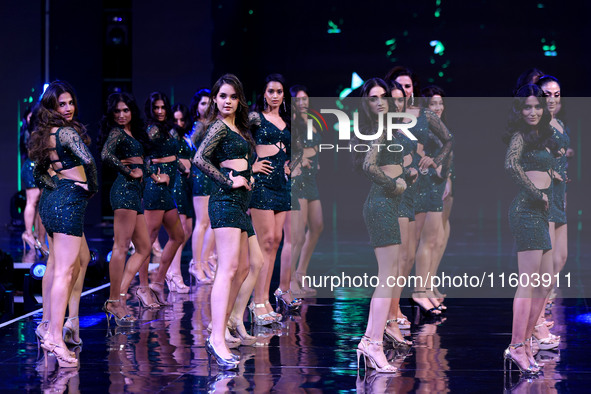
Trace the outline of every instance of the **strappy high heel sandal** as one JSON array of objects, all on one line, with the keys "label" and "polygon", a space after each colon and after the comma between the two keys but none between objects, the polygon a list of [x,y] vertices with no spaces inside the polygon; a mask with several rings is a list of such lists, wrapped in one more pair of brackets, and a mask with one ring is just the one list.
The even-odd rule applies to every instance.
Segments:
[{"label": "strappy high heel sandal", "polygon": [[397,339],[394,335],[387,331],[387,327],[391,324],[398,324],[396,320],[392,319],[393,320],[387,320],[386,325],[386,327],[384,331],[384,338],[393,343],[394,345],[399,346],[410,346],[414,343],[413,342],[405,339],[404,335],[402,340]]},{"label": "strappy high heel sandal", "polygon": [[107,319],[108,326],[110,327],[110,317],[114,317],[117,326],[125,327],[129,327],[133,325],[133,321],[130,314],[126,314],[124,317],[119,317],[108,309],[108,304],[113,304],[121,302],[119,299],[115,300],[107,299],[102,308],[106,315]]},{"label": "strappy high heel sandal", "polygon": [[78,365],[78,359],[72,355],[68,350],[62,347],[55,343],[49,342],[46,335],[44,338],[43,343],[41,343],[41,347],[44,351],[45,361],[45,366],[47,369],[47,353],[53,353],[58,361],[59,367],[64,368],[76,368]]},{"label": "strappy high heel sandal", "polygon": [[[201,284],[205,285],[213,283],[213,280],[207,277],[207,276],[203,271],[199,271],[196,267],[197,264],[203,264],[203,262],[202,261],[196,262],[193,260],[191,260],[189,266],[188,272],[194,277],[197,283],[201,285]],[[200,272],[202,276],[200,279],[199,274]]]},{"label": "strappy high heel sandal", "polygon": [[240,339],[241,344],[245,346],[253,346],[256,342],[257,338],[248,334],[242,322],[235,322],[229,319],[227,327],[231,335]]},{"label": "strappy high heel sandal", "polygon": [[144,297],[146,297],[140,292],[146,292],[144,291],[152,292],[152,290],[147,286],[138,286],[135,293],[142,307],[150,308],[151,309],[158,308],[161,306],[157,302],[153,302],[149,304],[148,303]]},{"label": "strappy high heel sandal", "polygon": [[[430,306],[432,304],[431,303],[426,296],[426,291],[414,291],[412,294],[411,299],[410,297],[409,301],[413,307],[418,307],[423,314],[431,316],[438,316],[442,313],[441,312],[440,310],[434,307],[428,309],[423,305],[414,299],[414,297],[421,299],[426,299]],[[425,295],[425,296],[420,297],[416,295],[418,295]]]},{"label": "strappy high heel sandal", "polygon": [[403,315],[402,317],[398,317],[396,320],[397,323],[399,327],[399,329],[403,330],[404,329],[410,329],[411,325],[411,323],[406,316]]},{"label": "strappy high heel sandal", "polygon": [[[66,325],[73,320],[78,319],[78,315],[74,317],[67,318],[62,330],[63,338],[64,342],[68,345],[78,346],[82,346],[83,342],[79,335],[79,327],[77,331],[72,327]],[[75,341],[76,332],[79,339],[78,341]]]},{"label": "strappy high heel sandal", "polygon": [[23,252],[26,252],[26,246],[28,246],[30,250],[36,249],[35,239],[33,235],[25,231],[25,232],[22,233],[21,237],[23,244]]},{"label": "strappy high heel sandal", "polygon": [[267,307],[270,307],[272,311],[267,313],[272,316],[275,320],[275,322],[281,322],[283,317],[282,314],[275,312],[272,307],[268,299],[265,302],[265,309],[267,309]]},{"label": "strappy high heel sandal", "polygon": [[39,352],[40,346],[43,342],[43,339],[47,333],[47,325],[49,324],[49,320],[45,320],[40,322],[37,326],[35,330],[35,334],[37,339],[37,348]]},{"label": "strappy high heel sandal", "polygon": [[529,376],[535,376],[541,371],[535,367],[530,365],[526,368],[522,367],[512,356],[510,350],[512,348],[517,349],[525,345],[522,341],[521,343],[511,344],[509,346],[503,353],[504,363],[504,373],[506,374],[508,368],[511,374],[512,364],[516,365],[522,374]]},{"label": "strappy high heel sandal", "polygon": [[279,287],[274,293],[276,301],[276,310],[279,311],[281,310],[281,305],[283,305],[283,309],[289,312],[292,311],[296,311],[300,309],[302,301],[294,297],[290,302],[286,301],[283,297],[285,295],[291,295],[291,290],[282,291]]},{"label": "strappy high heel sandal", "polygon": [[[170,305],[166,300],[166,296],[164,293],[164,283],[160,282],[155,282],[149,285],[150,289],[153,293],[156,299],[156,302],[162,306],[170,306]],[[156,287],[158,287],[161,289],[156,289]]]},{"label": "strappy high heel sandal", "polygon": [[357,360],[358,368],[359,370],[361,356],[365,357],[364,358],[365,369],[370,368],[375,369],[379,373],[396,373],[398,368],[388,363],[383,366],[379,366],[374,357],[370,355],[368,350],[368,346],[373,345],[383,348],[383,341],[373,341],[368,337],[364,335],[361,340],[358,346],[357,353]]},{"label": "strappy high heel sandal", "polygon": [[539,327],[546,326],[542,323],[535,326],[533,336],[538,345],[540,350],[552,350],[558,348],[560,344],[560,336],[557,336],[550,333],[547,337],[543,338],[537,338],[536,333]]},{"label": "strappy high heel sandal", "polygon": [[185,294],[189,293],[190,289],[188,286],[186,286],[181,275],[166,274],[165,280],[170,292],[176,292],[180,294]]},{"label": "strappy high heel sandal", "polygon": [[314,288],[304,286],[303,283],[302,279],[304,275],[300,274],[302,273],[295,272],[295,277],[298,284],[301,290],[305,295],[309,297],[313,297],[317,295],[317,290],[313,289]]},{"label": "strappy high heel sandal", "polygon": [[257,315],[255,311],[256,308],[262,309],[266,309],[265,304],[255,304],[253,301],[248,307],[251,313],[253,323],[258,326],[263,326],[270,325],[276,321],[272,315],[268,313],[260,315]]},{"label": "strappy high heel sandal", "polygon": [[44,257],[48,257],[49,255],[49,250],[43,247],[45,246],[40,242],[38,238],[35,237],[35,247]]}]

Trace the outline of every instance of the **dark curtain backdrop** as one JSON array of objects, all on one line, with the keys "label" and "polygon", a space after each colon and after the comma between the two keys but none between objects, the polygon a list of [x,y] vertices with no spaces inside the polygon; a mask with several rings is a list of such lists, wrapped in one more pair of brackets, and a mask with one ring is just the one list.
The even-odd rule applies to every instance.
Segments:
[{"label": "dark curtain backdrop", "polygon": [[[242,79],[250,102],[261,92],[263,77],[272,72],[284,73],[289,82],[307,84],[314,96],[333,96],[350,86],[352,72],[356,72],[364,79],[384,75],[389,68],[397,64],[407,65],[417,71],[423,86],[434,82],[454,97],[509,96],[517,77],[523,70],[536,66],[562,80],[564,96],[588,96],[589,78],[589,3],[584,1],[440,1],[403,2],[375,1],[367,3],[302,1],[298,2],[242,1],[137,0],[132,2],[132,87],[141,107],[150,91],[162,90],[178,102],[188,103],[196,89],[210,85],[224,72],[233,72]],[[17,190],[17,158],[18,104],[36,88],[35,99],[42,84],[42,0],[4,4],[0,19],[0,36],[3,59],[0,66],[6,92],[0,114],[4,137],[0,142],[3,193],[0,198],[0,223],[8,223],[10,198]],[[51,50],[50,79],[67,79],[78,91],[81,118],[95,138],[102,109],[103,20],[104,4],[100,1],[51,0]],[[454,215],[456,221],[481,221],[484,226],[493,214],[481,206],[471,181],[482,180],[482,171],[473,161],[501,166],[504,148],[495,135],[482,135],[476,125],[473,130],[457,132],[458,194]],[[513,191],[508,177],[500,176],[486,181],[495,197],[493,203],[501,202],[504,216]],[[321,188],[330,188],[335,178],[332,171],[348,171],[347,163],[329,157],[322,160]],[[109,198],[105,190],[92,201],[88,216],[89,224],[101,219],[100,198]],[[571,124],[575,137],[572,145],[585,155],[586,132]],[[573,185],[569,199],[573,206],[580,197],[580,210],[589,189]],[[325,201],[327,231],[331,227],[334,207],[331,201]],[[554,44],[557,57],[544,56],[543,46]],[[433,40],[439,40],[445,48],[441,54],[434,54]],[[570,210],[571,215],[578,215],[578,207]],[[329,35],[329,29],[341,32]]]}]

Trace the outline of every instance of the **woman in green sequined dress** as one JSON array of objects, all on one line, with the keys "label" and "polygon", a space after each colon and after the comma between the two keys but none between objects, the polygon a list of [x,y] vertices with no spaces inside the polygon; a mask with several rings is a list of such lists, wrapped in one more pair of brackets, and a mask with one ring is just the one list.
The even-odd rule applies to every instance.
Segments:
[{"label": "woman in green sequined dress", "polygon": [[[550,126],[550,113],[546,110],[542,90],[535,85],[526,85],[519,89],[514,99],[507,132],[503,140],[509,144],[505,160],[505,168],[520,187],[520,191],[512,203],[509,212],[509,223],[517,245],[517,256],[520,278],[523,274],[532,280],[535,275],[552,274],[552,247],[548,226],[548,217],[552,194],[552,170],[555,158],[551,152],[556,146],[552,138],[553,131]],[[525,374],[537,374],[540,369],[533,358],[530,339],[550,288],[543,286],[524,286],[533,282],[520,280],[513,304],[513,320],[511,344],[506,350],[504,356],[506,361],[513,361]]]}]

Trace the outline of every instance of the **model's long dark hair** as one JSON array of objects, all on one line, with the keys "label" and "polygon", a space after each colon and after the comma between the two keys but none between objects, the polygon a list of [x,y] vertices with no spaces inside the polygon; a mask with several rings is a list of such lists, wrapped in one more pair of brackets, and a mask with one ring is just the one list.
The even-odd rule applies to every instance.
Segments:
[{"label": "model's long dark hair", "polygon": [[[161,132],[161,135],[169,136],[169,132],[173,127],[173,115],[169,99],[164,93],[160,92],[152,92],[148,97],[145,102],[144,111],[146,119],[146,124],[149,128],[149,126],[154,125],[158,127]],[[163,101],[166,113],[166,117],[164,121],[161,122],[156,119],[154,115],[153,109],[154,103],[159,100]]]},{"label": "model's long dark hair", "polygon": [[176,103],[172,108],[172,116],[174,120],[174,112],[181,112],[185,125],[184,127],[179,127],[175,120],[174,124],[174,128],[181,139],[192,130],[192,125],[193,123],[191,115],[188,107],[181,103]]},{"label": "model's long dark hair", "polygon": [[[71,85],[65,81],[58,80],[51,83],[42,95],[38,108],[35,114],[35,127],[34,131],[31,135],[29,143],[29,157],[34,161],[39,162],[48,158],[50,149],[49,140],[49,135],[53,127],[70,127],[76,130],[85,144],[90,145],[90,139],[86,132],[86,127],[76,120],[78,113],[78,105],[76,95]],[[73,121],[66,120],[57,110],[59,96],[67,92],[71,95],[75,108]]]},{"label": "model's long dark hair", "polygon": [[420,81],[417,75],[410,69],[406,67],[402,66],[396,66],[388,71],[384,79],[388,82],[394,81],[400,76],[409,76],[413,83],[413,92],[415,97],[418,97],[420,92]]},{"label": "model's long dark hair", "polygon": [[198,121],[199,119],[198,105],[202,98],[205,97],[210,97],[211,93],[212,92],[208,89],[204,88],[199,90],[193,95],[190,105],[190,113],[193,119],[193,121]]},{"label": "model's long dark hair", "polygon": [[[562,88],[561,84],[557,78],[553,76],[549,75],[541,75],[536,83],[536,85],[542,89],[547,83],[554,82],[558,84],[561,90],[561,95],[562,97]],[[564,120],[566,117],[566,113],[565,104],[561,96],[561,100],[560,109],[555,115],[556,118],[560,118],[560,120]],[[565,126],[564,132],[568,133],[568,130]]]},{"label": "model's long dark hair", "polygon": [[[523,137],[526,148],[539,150],[548,148],[556,154],[557,146],[552,137],[553,131],[550,125],[551,116],[547,109],[543,91],[537,85],[529,84],[519,88],[513,100],[512,108],[509,115],[507,130],[503,137],[503,141],[508,144],[515,133],[520,133]],[[534,126],[530,126],[524,121],[522,113],[527,98],[533,96],[537,98],[543,110],[542,116],[538,124]]]},{"label": "model's long dark hair", "polygon": [[141,112],[134,97],[130,93],[122,92],[120,93],[113,93],[108,96],[104,113],[100,123],[100,132],[98,140],[99,148],[101,150],[109,135],[112,129],[121,127],[116,122],[114,118],[118,103],[122,102],[130,109],[131,115],[130,129],[133,137],[141,143],[146,148],[150,146],[149,139],[146,132],[144,123]]},{"label": "model's long dark hair", "polygon": [[[309,97],[308,89],[303,85],[295,84],[289,90],[292,98],[291,103],[292,122],[290,131],[292,140],[291,151],[292,158],[294,157],[298,157],[300,162],[304,147],[304,140],[306,137],[307,125],[301,113],[297,109],[295,103],[295,98],[300,91],[304,92]],[[294,166],[299,163],[290,163]]]},{"label": "model's long dark hair", "polygon": [[239,101],[235,116],[235,124],[241,134],[249,143],[254,152],[255,143],[249,128],[248,112],[248,105],[244,93],[244,89],[242,84],[236,76],[232,74],[225,74],[217,80],[212,89],[210,98],[211,98],[208,108],[206,126],[207,127],[218,119],[219,111],[215,100],[221,88],[225,83],[233,87],[235,91]]},{"label": "model's long dark hair", "polygon": [[[421,90],[422,102],[422,106],[428,109],[432,96],[438,95],[442,97],[442,99],[446,97],[444,90],[440,87],[435,85],[430,85]],[[446,111],[444,110],[441,116],[441,121],[446,125]]]},{"label": "model's long dark hair", "polygon": [[264,94],[270,82],[277,82],[281,84],[283,89],[284,97],[284,101],[279,107],[279,114],[283,121],[287,124],[287,128],[291,131],[291,117],[289,112],[291,108],[288,106],[291,96],[286,84],[285,79],[281,74],[269,74],[265,79],[264,84],[264,88],[261,94],[258,95],[257,98],[255,109],[258,112],[263,112],[267,106],[264,99]]},{"label": "model's long dark hair", "polygon": [[[359,131],[363,134],[369,135],[374,133],[378,126],[378,119],[377,115],[373,113],[369,107],[368,99],[370,90],[377,86],[383,88],[386,94],[386,100],[388,100],[389,110],[393,108],[389,99],[391,95],[389,86],[382,78],[371,78],[365,82],[361,89],[361,97],[366,99],[362,99],[361,106],[359,113]],[[363,163],[367,152],[355,152],[353,156],[353,163],[354,169],[358,171],[362,170]],[[352,134],[351,139],[352,146],[353,145],[365,143],[356,136]]]},{"label": "model's long dark hair", "polygon": [[546,74],[538,68],[531,68],[526,70],[521,74],[519,76],[517,80],[513,91],[513,95],[516,96],[519,89],[523,86],[530,84],[536,84],[541,76]]}]

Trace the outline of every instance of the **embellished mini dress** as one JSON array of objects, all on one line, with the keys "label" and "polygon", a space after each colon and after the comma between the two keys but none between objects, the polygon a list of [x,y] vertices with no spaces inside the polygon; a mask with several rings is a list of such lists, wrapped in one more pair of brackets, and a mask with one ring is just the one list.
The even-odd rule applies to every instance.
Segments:
[{"label": "embellished mini dress", "polygon": [[285,164],[289,159],[289,149],[291,142],[290,132],[287,127],[281,130],[271,122],[266,119],[262,113],[252,113],[248,116],[252,126],[252,132],[256,145],[271,145],[277,147],[278,151],[275,155],[263,157],[258,157],[258,160],[268,160],[273,168],[270,174],[266,174],[259,172],[254,174],[255,181],[253,187],[250,207],[263,210],[284,211],[291,210],[290,183],[284,169]]},{"label": "embellished mini dress", "polygon": [[[149,176],[145,176],[144,205],[144,210],[161,210],[168,211],[176,208],[176,203],[173,196],[173,188],[179,164],[178,159],[165,163],[151,163],[149,167],[149,172],[155,174],[167,174],[170,179],[169,184],[161,183],[157,183]],[[161,158],[178,155],[179,145],[178,140],[169,133],[161,130],[155,125],[149,125],[147,131],[148,135],[154,145],[151,154],[151,159]]]},{"label": "embellished mini dress", "polygon": [[[179,214],[185,215],[189,218],[195,218],[195,213],[192,200],[193,192],[192,184],[193,182],[193,173],[191,169],[188,177],[183,173],[177,173],[177,174],[173,188],[173,196],[175,200]],[[189,137],[187,136],[179,139],[179,145],[178,158],[183,159],[192,160],[196,152],[196,149]],[[190,168],[195,167],[192,164]]]},{"label": "embellished mini dress", "polygon": [[[399,217],[408,218],[410,222],[415,220],[415,203],[418,178],[413,182],[409,179],[407,182],[407,189],[403,192],[399,208]],[[411,163],[405,167],[408,171],[411,168],[415,168],[419,172],[418,165],[420,158],[417,152],[417,141],[411,139],[401,132],[397,132],[396,136],[398,144],[402,145],[403,149],[402,153],[403,157],[410,154],[412,158]]]},{"label": "embellished mini dress", "polygon": [[428,212],[441,212],[443,209],[443,201],[442,199],[445,188],[445,183],[451,162],[452,136],[447,128],[435,113],[425,108],[421,108],[417,120],[417,124],[410,130],[417,139],[419,143],[423,145],[423,149],[426,156],[432,157],[437,167],[442,164],[441,176],[438,176],[435,168],[430,167],[426,173],[420,172],[416,183],[416,188],[415,213]]},{"label": "embellished mini dress", "polygon": [[[132,169],[140,168],[144,175],[148,175],[143,161],[144,151],[142,144],[137,140],[128,134],[121,128],[115,127],[110,132],[101,153],[101,157],[104,163],[112,167],[118,171],[118,175],[111,188],[110,195],[110,202],[113,210],[122,209],[134,210],[139,214],[143,214],[142,200],[143,192],[143,178],[134,178],[130,176]],[[133,157],[138,157],[142,158],[142,164],[136,164],[124,165],[121,160],[132,158]]]},{"label": "embellished mini dress", "polygon": [[319,192],[317,182],[317,178],[319,162],[319,149],[321,142],[321,136],[319,132],[312,132],[312,140],[304,139],[304,148],[313,148],[315,152],[314,156],[308,157],[309,163],[309,167],[302,167],[302,171],[298,181],[298,185],[296,193],[298,198],[310,201],[319,200]]},{"label": "embellished mini dress", "polygon": [[533,149],[526,147],[521,133],[517,132],[511,138],[505,161],[505,168],[520,187],[520,191],[512,202],[509,211],[509,224],[517,245],[517,251],[536,250],[548,250],[552,249],[549,231],[549,210],[545,208],[544,195],[548,197],[550,207],[552,203],[552,181],[547,189],[538,189],[524,172],[531,171],[549,172],[550,178],[555,159],[553,155],[546,149]]},{"label": "embellished mini dress", "polygon": [[[391,245],[396,245],[401,243],[399,223],[398,221],[399,215],[398,209],[402,198],[402,192],[397,191],[396,179],[405,177],[405,170],[397,178],[391,178],[384,173],[380,167],[394,164],[402,167],[403,161],[403,152],[391,152],[385,148],[378,149],[374,144],[372,149],[366,154],[362,169],[372,182],[370,192],[363,205],[363,217],[368,230],[371,244],[373,248]],[[377,143],[384,145],[385,135]]]},{"label": "embellished mini dress", "polygon": [[[216,183],[209,200],[208,212],[212,229],[229,227],[238,228],[247,233],[249,237],[255,234],[250,217],[246,213],[249,206],[251,192],[244,187],[232,188],[233,182],[229,176],[230,172],[234,176],[243,176],[249,183],[252,175],[252,168],[251,164],[252,150],[249,142],[238,133],[230,129],[223,121],[218,119],[209,126],[206,134],[196,154],[194,163],[198,166],[200,170]],[[239,171],[219,166],[223,161],[244,158],[248,164],[245,170]]]},{"label": "embellished mini dress", "polygon": [[[35,177],[49,192],[45,191],[40,208],[40,216],[48,234],[52,237],[54,233],[66,234],[79,237],[83,236],[84,224],[84,217],[89,198],[98,191],[97,171],[95,162],[88,148],[74,128],[64,127],[49,135],[55,136],[56,147],[51,149],[56,151],[58,159],[54,160],[47,159],[35,165]],[[88,191],[75,183],[86,183],[58,177],[62,171],[83,165],[87,180]],[[52,178],[48,172],[51,164],[61,163],[61,167],[52,166],[57,175]]]},{"label": "embellished mini dress", "polygon": [[[192,172],[192,190],[193,196],[210,196],[214,185],[213,181],[206,175],[195,165],[191,166]],[[194,124],[192,132],[190,137],[196,151],[198,150],[206,131],[204,124],[197,120]]]},{"label": "embellished mini dress", "polygon": [[563,180],[554,179],[553,186],[552,205],[550,206],[549,221],[559,225],[567,223],[566,212],[566,191],[567,169],[567,161],[566,152],[569,148],[570,144],[569,130],[561,121],[557,119],[558,122],[562,128],[563,132],[561,132],[552,126],[554,132],[552,138],[557,143],[560,154],[556,159],[555,157],[554,170]]}]

